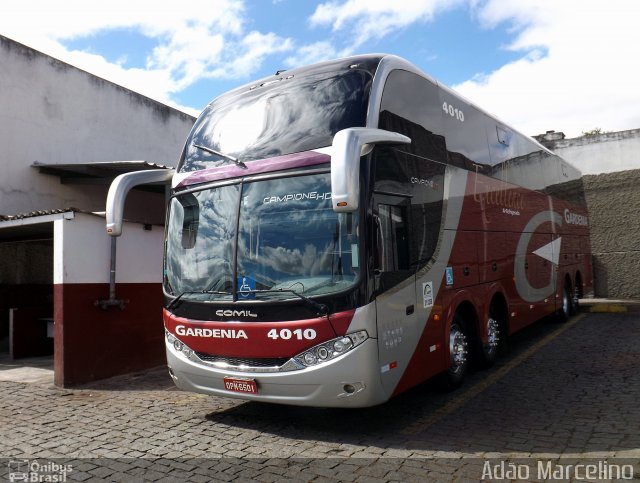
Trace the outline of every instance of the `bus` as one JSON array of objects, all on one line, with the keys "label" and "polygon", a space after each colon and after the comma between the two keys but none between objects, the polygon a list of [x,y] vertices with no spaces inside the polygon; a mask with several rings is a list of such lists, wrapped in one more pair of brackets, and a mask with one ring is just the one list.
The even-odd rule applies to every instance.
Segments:
[{"label": "bus", "polygon": [[364,407],[376,405],[436,375],[451,389],[461,384],[472,363],[490,367],[511,334],[552,313],[567,319],[576,309],[578,299],[593,292],[588,216],[580,171],[538,143],[490,115],[401,58],[390,55],[363,55],[287,70],[220,95],[205,108],[191,130],[175,171],[129,173],[117,178],[110,189],[107,206],[107,230],[113,237],[121,233],[123,204],[128,188],[147,181],[171,180],[167,214],[163,279],[165,340],[169,372],[178,387],[188,391],[274,403],[323,407]]}]

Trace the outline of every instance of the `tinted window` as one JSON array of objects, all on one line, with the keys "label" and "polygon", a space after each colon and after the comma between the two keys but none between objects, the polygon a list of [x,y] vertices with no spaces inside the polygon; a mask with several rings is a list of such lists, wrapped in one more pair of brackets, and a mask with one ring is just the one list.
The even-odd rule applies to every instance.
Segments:
[{"label": "tinted window", "polygon": [[199,145],[237,158],[241,161],[248,161],[331,146],[335,132],[350,127],[361,127],[365,125],[371,77],[369,72],[354,69],[346,72],[326,72],[282,78],[267,85],[259,86],[240,95],[223,96],[210,104],[197,120],[188,139],[178,171],[189,171],[227,164],[229,160],[195,146]]},{"label": "tinted window", "polygon": [[173,198],[170,205],[170,213],[167,231],[167,249],[165,267],[165,286],[168,292],[176,295],[184,291],[198,291],[207,290],[229,292],[229,300],[234,285],[233,270],[233,254],[236,231],[236,214],[239,202],[240,185],[233,185],[210,190],[205,190]]},{"label": "tinted window", "polygon": [[432,258],[439,236],[441,223],[445,168],[445,164],[428,161],[420,157],[389,148],[377,148],[374,153],[373,164],[373,181],[374,191],[381,194],[406,196],[407,214],[409,218],[408,243],[409,262],[414,268],[426,263]]},{"label": "tinted window", "polygon": [[403,148],[412,153],[429,159],[444,162],[446,158],[446,151],[439,108],[438,87],[422,77],[406,71],[396,70],[391,73],[386,82],[380,107],[379,128],[403,134],[411,138],[411,145]]},{"label": "tinted window", "polygon": [[443,127],[446,134],[446,143],[450,164],[465,169],[483,172],[490,166],[490,158],[485,129],[484,114],[477,109],[441,88],[440,93],[440,113],[442,117]]},{"label": "tinted window", "polygon": [[374,286],[376,291],[386,291],[397,285],[413,275],[414,271],[411,266],[408,253],[408,248],[410,228],[410,222],[408,214],[408,198],[375,194],[374,199],[374,220],[375,224],[374,231],[375,235],[374,244]]},{"label": "tinted window", "polygon": [[378,204],[379,233],[380,239],[378,245],[380,251],[379,258],[379,269],[384,272],[396,272],[409,269],[409,262],[407,254],[407,223],[406,208],[401,206],[396,206],[384,204]]},{"label": "tinted window", "polygon": [[583,187],[580,172],[562,159],[546,150],[529,138],[513,130],[485,115],[485,125],[488,138],[491,157],[491,167],[483,173],[494,178],[530,189],[539,191],[581,205],[585,204]]}]

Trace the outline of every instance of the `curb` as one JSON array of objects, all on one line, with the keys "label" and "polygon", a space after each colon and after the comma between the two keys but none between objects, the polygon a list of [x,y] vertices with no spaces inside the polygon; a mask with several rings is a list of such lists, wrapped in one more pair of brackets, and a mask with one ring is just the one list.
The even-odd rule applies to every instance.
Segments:
[{"label": "curb", "polygon": [[580,299],[580,307],[582,311],[593,313],[607,313],[611,314],[622,313],[640,313],[640,301],[632,300],[619,300],[597,299]]},{"label": "curb", "polygon": [[589,309],[589,313],[627,313],[628,309],[626,306],[618,304],[603,304],[599,305],[592,305]]}]

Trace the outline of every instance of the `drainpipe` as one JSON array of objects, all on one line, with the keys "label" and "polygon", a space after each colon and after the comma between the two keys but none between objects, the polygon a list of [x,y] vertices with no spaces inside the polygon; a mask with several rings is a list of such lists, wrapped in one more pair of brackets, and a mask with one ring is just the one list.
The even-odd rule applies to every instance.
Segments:
[{"label": "drainpipe", "polygon": [[109,290],[109,298],[107,299],[96,300],[94,303],[95,306],[99,306],[101,309],[105,310],[109,307],[115,306],[120,308],[122,311],[130,300],[118,299],[116,297],[116,260],[117,238],[113,236],[110,240],[111,244],[110,265]]},{"label": "drainpipe", "polygon": [[114,179],[109,189],[106,205],[106,229],[111,238],[110,268],[109,281],[109,298],[95,301],[95,305],[105,310],[109,307],[116,306],[122,310],[129,301],[116,298],[116,259],[117,239],[122,232],[124,206],[127,194],[135,186],[152,183],[169,183],[175,173],[174,169],[154,169],[127,173],[120,175]]}]

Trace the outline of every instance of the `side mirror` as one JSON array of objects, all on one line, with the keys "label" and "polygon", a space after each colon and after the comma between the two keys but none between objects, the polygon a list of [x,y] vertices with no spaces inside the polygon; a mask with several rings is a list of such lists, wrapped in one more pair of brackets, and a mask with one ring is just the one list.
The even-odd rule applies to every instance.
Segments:
[{"label": "side mirror", "polygon": [[154,169],[152,170],[136,171],[123,174],[116,177],[109,188],[106,205],[106,230],[109,235],[115,237],[120,236],[122,232],[124,206],[127,194],[134,187],[138,185],[150,183],[169,183],[176,170],[170,169]]},{"label": "side mirror", "polygon": [[336,133],[333,140],[331,164],[331,175],[332,207],[335,212],[352,212],[358,210],[360,187],[359,183],[360,157],[376,144],[410,144],[412,139],[401,134],[379,129],[358,127],[360,128],[347,128]]}]

